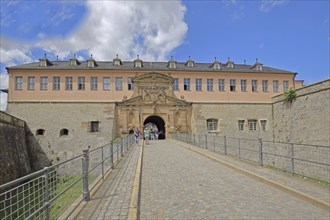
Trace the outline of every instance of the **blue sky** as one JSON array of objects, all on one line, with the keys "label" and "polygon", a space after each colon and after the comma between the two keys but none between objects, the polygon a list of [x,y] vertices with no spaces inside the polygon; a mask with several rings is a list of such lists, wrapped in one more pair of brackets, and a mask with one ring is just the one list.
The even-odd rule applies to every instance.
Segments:
[{"label": "blue sky", "polygon": [[[1,40],[0,48],[1,88],[7,88],[8,80],[5,67],[35,61],[46,54],[50,60],[55,60],[57,54],[60,60],[67,60],[77,54],[78,59],[85,60],[92,54],[96,60],[112,60],[117,54],[124,60],[134,60],[139,53],[141,59],[149,61],[168,61],[172,55],[178,61],[186,61],[190,55],[195,62],[213,62],[215,56],[220,62],[226,62],[228,57],[236,63],[243,63],[245,59],[248,64],[253,64],[256,58],[266,66],[297,72],[297,79],[305,80],[306,85],[329,78],[329,1],[264,0],[244,1],[233,0],[223,1],[94,1],[76,1],[72,0],[56,1],[12,1],[1,0]],[[6,97],[2,92],[1,97],[1,109],[5,109]]]}]

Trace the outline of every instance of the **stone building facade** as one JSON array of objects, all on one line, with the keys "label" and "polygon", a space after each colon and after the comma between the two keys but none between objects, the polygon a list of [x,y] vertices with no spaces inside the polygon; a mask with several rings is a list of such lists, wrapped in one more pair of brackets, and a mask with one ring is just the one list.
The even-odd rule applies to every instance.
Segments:
[{"label": "stone building facade", "polygon": [[272,97],[281,94],[289,88],[300,88],[303,82],[295,80],[296,73],[264,66],[257,60],[253,65],[243,64],[236,64],[229,59],[225,64],[216,60],[210,63],[196,63],[190,59],[185,62],[178,62],[172,59],[167,62],[145,62],[138,58],[133,61],[122,61],[117,57],[111,61],[96,61],[92,57],[86,61],[81,62],[74,58],[69,61],[50,61],[46,58],[42,58],[39,62],[30,63],[7,68],[9,76],[9,91],[7,112],[26,121],[50,159],[56,162],[72,157],[88,146],[95,147],[105,144],[117,137],[131,132],[136,127],[142,130],[147,123],[154,123],[163,134],[161,138],[165,138],[176,132],[187,133],[208,133],[216,135],[273,138],[273,102]]}]

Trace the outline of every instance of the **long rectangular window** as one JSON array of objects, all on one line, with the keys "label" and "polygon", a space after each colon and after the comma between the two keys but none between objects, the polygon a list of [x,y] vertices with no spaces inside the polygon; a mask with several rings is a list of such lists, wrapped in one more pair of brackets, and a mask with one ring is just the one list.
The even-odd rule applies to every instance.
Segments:
[{"label": "long rectangular window", "polygon": [[196,91],[202,91],[202,79],[196,79]]},{"label": "long rectangular window", "polygon": [[133,91],[134,89],[134,85],[132,81],[132,79],[130,76],[128,79],[128,89],[129,91]]},{"label": "long rectangular window", "polygon": [[251,81],[252,85],[252,92],[257,92],[257,80],[253,80]]},{"label": "long rectangular window", "polygon": [[262,131],[266,131],[266,125],[267,121],[265,120],[260,120],[261,129]]},{"label": "long rectangular window", "polygon": [[257,120],[248,120],[248,124],[250,132],[251,131],[256,131],[257,129]]},{"label": "long rectangular window", "polygon": [[35,77],[28,77],[28,90],[35,90]]},{"label": "long rectangular window", "polygon": [[244,130],[244,126],[245,120],[238,120],[238,125],[239,131],[243,131]]},{"label": "long rectangular window", "polygon": [[284,92],[288,91],[289,87],[288,89],[289,85],[289,82],[287,81],[283,81],[283,92]]},{"label": "long rectangular window", "polygon": [[116,91],[122,91],[123,90],[122,81],[123,83],[123,78],[121,77],[116,77],[115,82],[115,87]]},{"label": "long rectangular window", "polygon": [[210,131],[216,131],[218,128],[218,120],[216,119],[207,119],[207,130]]},{"label": "long rectangular window", "polygon": [[53,90],[60,90],[60,77],[53,77]]},{"label": "long rectangular window", "polygon": [[15,89],[18,90],[22,90],[23,88],[23,77],[19,76],[20,77],[16,77],[15,80]]},{"label": "long rectangular window", "polygon": [[66,77],[65,88],[65,90],[72,90],[73,88],[73,81],[72,77]]},{"label": "long rectangular window", "polygon": [[180,79],[176,78],[175,77],[173,85],[173,89],[174,91],[178,91],[179,89],[179,80]]},{"label": "long rectangular window", "polygon": [[262,80],[262,88],[263,92],[267,92],[268,90],[268,80]]},{"label": "long rectangular window", "polygon": [[207,91],[213,91],[213,79],[207,79]]},{"label": "long rectangular window", "polygon": [[85,90],[85,77],[78,77],[78,90]]},{"label": "long rectangular window", "polygon": [[93,91],[97,91],[98,89],[98,78],[96,77],[91,77],[91,84],[90,84],[92,92]]},{"label": "long rectangular window", "polygon": [[225,91],[225,80],[223,79],[219,79],[218,81],[219,87],[219,91],[223,91],[221,92]]},{"label": "long rectangular window", "polygon": [[246,91],[247,87],[247,80],[241,80],[241,90],[242,92],[246,92],[247,90]]},{"label": "long rectangular window", "polygon": [[190,91],[190,79],[188,78],[184,78],[184,91]]},{"label": "long rectangular window", "polygon": [[48,77],[41,77],[40,82],[41,80],[40,86],[40,90],[47,90],[48,88]]},{"label": "long rectangular window", "polygon": [[236,91],[236,80],[232,79],[230,79],[230,91]]},{"label": "long rectangular window", "polygon": [[110,77],[104,77],[103,80],[103,90],[108,91],[110,90]]},{"label": "long rectangular window", "polygon": [[273,83],[273,92],[278,92],[279,91],[278,88],[278,80],[274,80]]}]

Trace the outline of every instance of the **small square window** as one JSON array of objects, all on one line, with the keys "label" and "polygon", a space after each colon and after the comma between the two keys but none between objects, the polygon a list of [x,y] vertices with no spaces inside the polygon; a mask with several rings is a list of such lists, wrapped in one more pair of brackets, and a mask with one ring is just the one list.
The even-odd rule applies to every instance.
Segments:
[{"label": "small square window", "polygon": [[99,132],[99,121],[91,121],[90,124],[90,132]]}]

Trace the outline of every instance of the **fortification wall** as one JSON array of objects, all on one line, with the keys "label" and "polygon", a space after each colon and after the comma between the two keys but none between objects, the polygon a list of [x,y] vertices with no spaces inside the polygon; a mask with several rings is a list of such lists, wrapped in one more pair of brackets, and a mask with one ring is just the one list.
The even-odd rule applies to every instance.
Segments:
[{"label": "fortification wall", "polygon": [[48,159],[39,144],[31,133],[30,130],[24,121],[3,112],[0,112],[0,152],[1,150],[0,159],[0,185],[7,182],[20,177],[41,169],[46,166],[50,164]]},{"label": "fortification wall", "polygon": [[[113,137],[114,114],[115,104],[111,103],[53,103],[9,103],[7,111],[14,116],[24,119],[29,126],[32,132],[53,164],[72,158],[74,156],[81,154],[83,149],[87,149],[89,145],[92,149],[110,142]],[[91,122],[97,122],[97,131],[92,131],[91,126]],[[37,135],[39,129],[44,129],[44,135]],[[62,129],[67,129],[67,133],[61,133]]]},{"label": "fortification wall", "polygon": [[274,135],[274,141],[299,143],[330,146],[330,79],[295,90],[298,98],[291,104],[286,104],[283,95],[275,96],[273,99]]},{"label": "fortification wall", "polygon": [[[192,132],[195,133],[207,133],[216,135],[221,136],[225,135],[230,137],[253,138],[257,139],[262,138],[266,140],[272,140],[272,104],[263,104],[239,103],[235,104],[231,103],[193,103],[192,124],[193,125]],[[218,119],[218,127],[217,131],[207,132],[207,119]],[[248,120],[257,120],[256,130],[252,132],[249,128],[248,124]],[[239,131],[238,120],[244,120],[244,124],[243,131]],[[266,123],[266,127],[265,131],[262,130],[260,121],[265,119]]]}]

